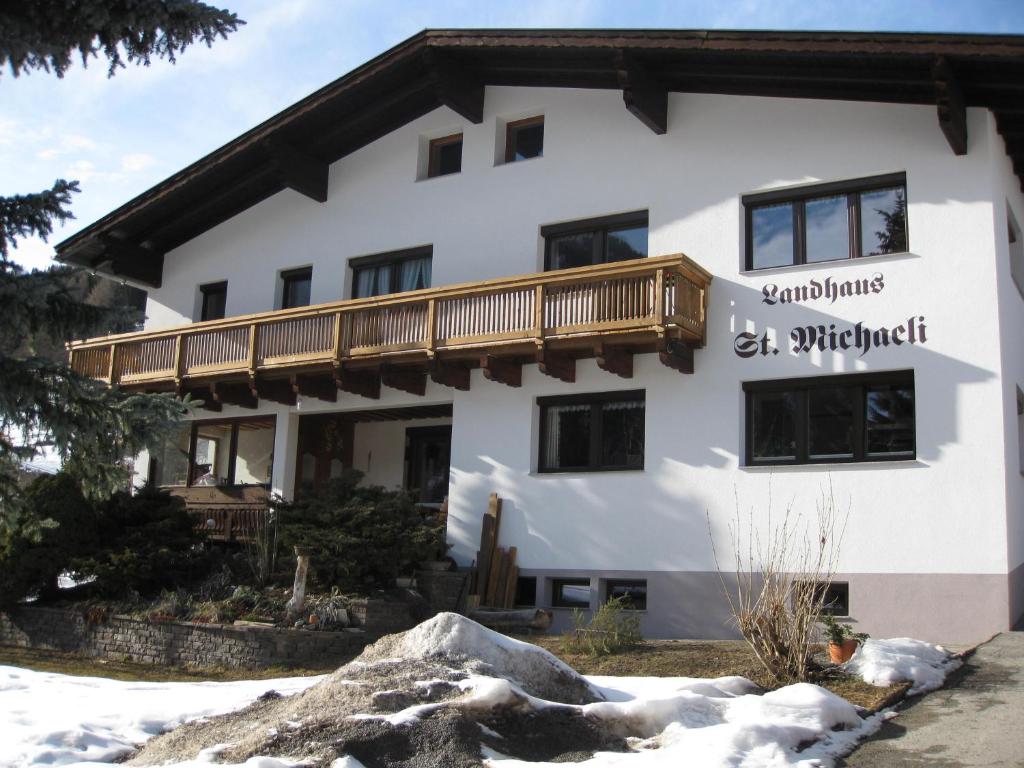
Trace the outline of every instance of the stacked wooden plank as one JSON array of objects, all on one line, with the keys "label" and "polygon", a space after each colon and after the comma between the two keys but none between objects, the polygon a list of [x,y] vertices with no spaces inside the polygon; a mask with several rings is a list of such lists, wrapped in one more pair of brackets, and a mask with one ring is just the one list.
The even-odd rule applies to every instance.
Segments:
[{"label": "stacked wooden plank", "polygon": [[495,493],[491,493],[488,508],[484,516],[482,525],[480,547],[477,554],[468,603],[469,607],[511,608],[514,604],[518,572],[516,561],[517,550],[514,546],[509,548],[499,547],[498,542],[501,514],[501,498]]}]

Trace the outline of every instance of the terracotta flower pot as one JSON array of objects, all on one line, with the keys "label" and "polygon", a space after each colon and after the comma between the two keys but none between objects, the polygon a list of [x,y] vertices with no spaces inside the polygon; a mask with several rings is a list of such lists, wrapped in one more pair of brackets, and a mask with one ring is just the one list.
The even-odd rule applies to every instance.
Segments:
[{"label": "terracotta flower pot", "polygon": [[850,638],[844,641],[840,644],[829,642],[828,647],[830,661],[835,664],[841,664],[849,661],[855,652],[859,644],[857,639]]}]

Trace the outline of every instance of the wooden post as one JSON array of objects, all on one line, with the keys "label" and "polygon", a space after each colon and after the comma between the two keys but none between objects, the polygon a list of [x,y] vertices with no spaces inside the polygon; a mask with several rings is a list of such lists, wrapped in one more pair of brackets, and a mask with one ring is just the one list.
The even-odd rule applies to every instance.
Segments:
[{"label": "wooden post", "polygon": [[293,593],[286,606],[286,614],[288,621],[294,622],[302,610],[304,605],[306,582],[310,556],[310,549],[296,546],[294,550],[297,560],[295,575],[293,585]]},{"label": "wooden post", "polygon": [[541,284],[536,286],[535,291],[534,324],[534,334],[537,339],[543,339],[544,307],[544,286]]},{"label": "wooden post", "polygon": [[342,358],[343,349],[342,328],[342,314],[339,310],[334,316],[333,333],[333,359],[335,367],[340,367],[340,363]]},{"label": "wooden post", "polygon": [[656,271],[655,280],[655,291],[653,311],[655,324],[659,327],[659,330],[663,329],[665,322],[665,307],[664,303],[665,283],[665,270],[660,268]]},{"label": "wooden post", "polygon": [[432,353],[435,347],[436,331],[436,300],[432,298],[428,300],[427,315],[426,342],[425,348]]},{"label": "wooden post", "polygon": [[258,326],[255,322],[250,325],[249,353],[248,358],[248,366],[250,381],[254,381],[255,377],[256,369],[257,339],[257,334]]},{"label": "wooden post", "polygon": [[110,347],[110,352],[108,364],[108,371],[107,380],[110,385],[113,385],[116,381],[115,377],[117,373],[116,369],[117,349],[117,344],[112,343]]},{"label": "wooden post", "polygon": [[174,378],[176,389],[180,389],[183,376],[182,373],[182,366],[184,362],[184,354],[185,334],[182,333],[177,336],[175,347],[173,368],[174,372]]}]

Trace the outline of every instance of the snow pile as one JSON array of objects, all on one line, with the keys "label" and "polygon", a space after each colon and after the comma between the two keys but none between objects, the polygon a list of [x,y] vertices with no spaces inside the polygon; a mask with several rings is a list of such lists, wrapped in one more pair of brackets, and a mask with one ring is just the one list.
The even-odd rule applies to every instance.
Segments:
[{"label": "snow pile", "polygon": [[507,637],[459,614],[444,612],[405,632],[385,637],[365,650],[359,658],[361,662],[392,660],[428,660],[445,659],[468,662],[473,671],[511,680],[529,694],[554,701],[569,703],[586,703],[601,699],[602,695],[574,670],[549,652],[537,646]]},{"label": "snow pile", "polygon": [[844,665],[845,672],[859,676],[870,685],[887,686],[904,681],[913,683],[907,694],[925,693],[941,687],[947,675],[961,666],[962,660],[946,651],[943,647],[908,638],[898,638],[886,640],[867,639],[859,648],[853,658]]},{"label": "snow pile", "polygon": [[76,677],[0,666],[0,721],[3,725],[4,737],[0,746],[0,766],[64,765],[80,761],[111,761],[132,751],[140,744],[160,732],[174,728],[186,721],[233,711],[249,703],[270,689],[286,694],[298,692],[323,678],[312,677],[218,683],[174,683],[126,682],[100,678]]}]

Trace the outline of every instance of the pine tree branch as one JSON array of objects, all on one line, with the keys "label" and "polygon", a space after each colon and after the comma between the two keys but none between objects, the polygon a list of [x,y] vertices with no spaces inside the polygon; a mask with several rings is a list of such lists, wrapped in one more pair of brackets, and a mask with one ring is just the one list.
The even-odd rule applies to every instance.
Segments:
[{"label": "pine tree branch", "polygon": [[72,194],[79,191],[78,182],[58,179],[51,189],[42,192],[8,197],[0,197],[0,264],[9,265],[9,251],[16,239],[36,235],[44,241],[52,233],[54,220],[62,223],[75,217],[69,209]]},{"label": "pine tree branch", "polygon": [[245,23],[233,13],[193,0],[28,0],[8,4],[0,14],[0,66],[9,65],[15,77],[27,70],[53,71],[60,78],[70,68],[73,56],[78,53],[85,67],[90,58],[103,54],[109,62],[108,77],[125,66],[125,61],[148,65],[152,57],[163,58],[171,62],[192,43],[202,40],[208,47],[219,37],[224,38]]}]

